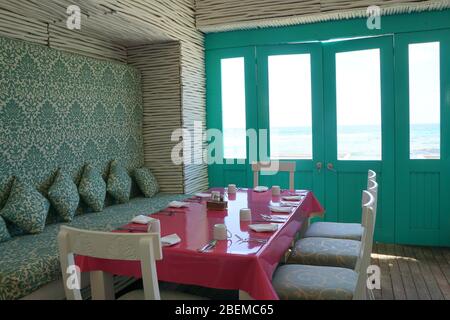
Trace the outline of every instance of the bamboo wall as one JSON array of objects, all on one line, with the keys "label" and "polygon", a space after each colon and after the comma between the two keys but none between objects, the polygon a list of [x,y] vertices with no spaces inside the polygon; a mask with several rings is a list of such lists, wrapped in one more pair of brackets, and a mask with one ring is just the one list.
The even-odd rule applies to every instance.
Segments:
[{"label": "bamboo wall", "polygon": [[[59,49],[97,58],[130,63],[142,71],[144,101],[144,142],[145,162],[157,175],[161,183],[161,189],[166,192],[190,193],[207,188],[207,165],[176,165],[171,164],[171,130],[182,127],[192,129],[194,121],[201,121],[205,128],[205,102],[203,34],[195,29],[194,0],[11,0],[0,0],[0,35],[33,42]],[[78,4],[82,12],[82,31],[72,31],[65,28],[66,9],[69,4]],[[189,152],[197,155],[202,151],[198,148]]]},{"label": "bamboo wall", "polygon": [[249,0],[197,0],[197,28],[204,32],[213,32],[262,27],[273,27],[309,23],[332,20],[366,17],[366,11],[369,6],[376,5],[380,6],[383,14],[394,14],[450,8],[450,0],[355,0]]}]

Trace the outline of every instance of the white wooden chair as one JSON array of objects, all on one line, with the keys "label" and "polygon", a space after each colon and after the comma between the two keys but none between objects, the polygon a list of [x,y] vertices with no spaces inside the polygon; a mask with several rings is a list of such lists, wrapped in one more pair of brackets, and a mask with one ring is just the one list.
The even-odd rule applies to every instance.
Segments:
[{"label": "white wooden chair", "polygon": [[344,300],[345,299],[352,299],[357,300],[366,299],[366,294],[367,268],[370,263],[370,259],[371,251],[368,245],[373,239],[373,232],[374,198],[371,193],[367,191],[363,191],[363,198],[366,199],[362,209],[363,215],[367,217],[367,225],[363,232],[362,240],[356,265],[354,270],[347,268],[324,266],[289,264],[279,267],[276,271],[273,278],[273,285],[278,294],[281,299],[303,300],[334,299]]},{"label": "white wooden chair", "polygon": [[[160,292],[159,288],[155,260],[162,260],[162,253],[159,233],[119,233],[91,231],[78,229],[65,226],[61,226],[58,236],[59,249],[64,288],[67,300],[82,300],[80,291],[76,286],[69,288],[68,284],[73,280],[67,272],[69,266],[74,266],[74,255],[79,255],[97,258],[123,260],[140,260],[144,290],[138,290],[130,292],[120,299],[147,300],[160,300],[161,296],[165,299],[176,299],[185,300],[198,299],[198,297],[176,292]],[[101,271],[90,272],[90,276],[92,299],[97,300],[114,300],[114,292],[112,275]]]},{"label": "white wooden chair", "polygon": [[277,170],[277,172],[289,172],[289,190],[295,190],[294,184],[295,180],[294,179],[296,167],[296,162],[278,162],[278,165],[274,165],[274,163],[266,164],[260,162],[252,163],[253,179],[253,186],[255,187],[259,185],[259,176],[260,172],[264,171],[269,172]]},{"label": "white wooden chair", "polygon": [[[317,222],[310,225],[302,236],[306,238],[315,237],[339,239],[361,240],[362,235],[365,222],[363,217],[361,217],[361,223],[353,223],[331,222]],[[378,185],[376,181],[376,174],[373,170],[368,170],[367,183],[367,190],[375,195],[375,206],[378,201]]]}]

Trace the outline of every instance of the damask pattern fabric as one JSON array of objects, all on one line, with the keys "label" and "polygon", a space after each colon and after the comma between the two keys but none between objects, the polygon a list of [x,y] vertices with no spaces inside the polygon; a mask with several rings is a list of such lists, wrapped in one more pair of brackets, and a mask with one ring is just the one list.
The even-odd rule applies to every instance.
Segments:
[{"label": "damask pattern fabric", "polygon": [[95,212],[99,212],[103,210],[105,202],[106,194],[106,184],[101,175],[100,171],[89,164],[85,166],[85,167],[79,186],[78,190],[81,197],[86,204]]},{"label": "damask pattern fabric", "polygon": [[120,159],[121,164],[130,172],[143,165],[143,148],[142,125],[143,116],[140,74],[136,68],[120,63],[104,61],[64,52],[27,42],[0,37],[0,134],[2,138],[0,154],[0,194],[2,193],[4,182],[15,176],[20,177],[36,186],[45,195],[53,181],[55,169],[60,168],[72,177],[75,182],[79,182],[84,164],[89,163],[100,169],[106,179],[110,159]]},{"label": "damask pattern fabric", "polygon": [[4,207],[0,212],[0,216],[9,221],[27,233],[34,234],[42,232],[44,229],[46,220],[50,205],[47,199],[43,196],[34,188],[28,184],[22,182],[17,179],[15,179],[8,199]]},{"label": "damask pattern fabric", "polygon": [[272,283],[280,299],[285,300],[352,300],[356,287],[358,275],[355,271],[349,269],[333,267],[328,267],[301,265],[284,265],[277,269],[274,275]]},{"label": "damask pattern fabric", "polygon": [[361,242],[353,240],[322,238],[312,237],[314,238],[305,238],[297,241],[294,246],[292,253],[288,260],[288,264],[299,264],[323,266],[333,266],[354,269],[360,253],[361,246]]},{"label": "damask pattern fabric", "polygon": [[64,221],[68,222],[72,221],[78,207],[80,199],[77,187],[73,181],[72,178],[60,170],[59,170],[53,183],[48,192],[48,198],[53,206]]},{"label": "damask pattern fabric", "polygon": [[111,164],[110,170],[107,183],[107,191],[113,198],[117,200],[118,203],[125,203],[130,200],[130,196],[132,184],[132,181],[125,168],[120,165],[115,159]]},{"label": "damask pattern fabric", "polygon": [[159,186],[156,179],[150,170],[150,169],[143,167],[145,168],[136,169],[134,172],[134,176],[137,183],[141,191],[145,196],[149,198],[154,196],[159,190]]},{"label": "damask pattern fabric", "polygon": [[[41,287],[61,277],[57,240],[57,235],[62,224],[47,225],[43,233],[35,235],[27,235],[14,238],[6,242],[0,243],[0,251],[2,255],[0,262],[0,299],[19,299],[31,293]],[[171,200],[181,200],[191,195],[158,194],[150,199],[141,197],[132,199],[129,203],[106,207],[103,212],[75,216],[73,221],[68,225],[78,228],[100,231],[110,231],[131,221],[134,216],[141,214],[150,214],[166,207]]]},{"label": "damask pattern fabric", "polygon": [[7,228],[5,220],[0,216],[0,243],[8,240],[11,238],[10,234]]},{"label": "damask pattern fabric", "polygon": [[326,222],[316,222],[309,227],[305,233],[304,237],[319,237],[326,238],[345,239],[361,241],[362,236],[364,229],[362,225],[358,223],[348,223]]},{"label": "damask pattern fabric", "polygon": [[13,182],[14,182],[14,177],[7,179],[1,184],[0,185],[0,210],[3,208],[9,196]]}]

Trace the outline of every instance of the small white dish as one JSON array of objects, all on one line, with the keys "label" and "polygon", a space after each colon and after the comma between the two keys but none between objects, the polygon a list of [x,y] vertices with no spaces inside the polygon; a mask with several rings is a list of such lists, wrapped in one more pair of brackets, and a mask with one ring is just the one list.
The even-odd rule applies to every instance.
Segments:
[{"label": "small white dish", "polygon": [[211,196],[211,194],[209,193],[196,193],[195,195],[196,197],[205,198],[210,198]]},{"label": "small white dish", "polygon": [[305,197],[302,195],[297,195],[295,196],[283,196],[282,198],[283,200],[292,201],[299,201],[303,199]]},{"label": "small white dish", "polygon": [[162,246],[172,246],[181,242],[181,238],[176,234],[172,234],[161,238],[161,242]]},{"label": "small white dish", "polygon": [[256,232],[273,232],[277,230],[278,230],[278,224],[274,223],[269,223],[265,224],[250,224],[249,227],[252,230]]},{"label": "small white dish", "polygon": [[188,205],[188,203],[179,201],[173,201],[169,203],[169,207],[178,208],[187,207]]},{"label": "small white dish", "polygon": [[292,207],[289,206],[285,207],[275,206],[269,206],[271,211],[273,212],[284,213],[291,213],[292,211]]},{"label": "small white dish", "polygon": [[269,190],[270,189],[266,186],[258,186],[253,189],[256,192],[265,192]]}]

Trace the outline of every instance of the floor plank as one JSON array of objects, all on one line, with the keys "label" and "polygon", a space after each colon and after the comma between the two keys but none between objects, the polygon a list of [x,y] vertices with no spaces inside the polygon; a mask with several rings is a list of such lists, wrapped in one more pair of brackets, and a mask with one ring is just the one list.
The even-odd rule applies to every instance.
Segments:
[{"label": "floor plank", "polygon": [[431,299],[436,300],[443,300],[444,297],[432,273],[429,263],[425,257],[420,247],[413,247],[412,249],[418,262],[427,287],[431,297]]},{"label": "floor plank", "polygon": [[385,248],[383,244],[377,243],[376,245],[377,251],[377,255],[379,255],[379,265],[381,272],[381,299],[386,300],[390,300],[394,299],[394,297],[391,278],[389,268],[387,257],[385,253],[386,252]]},{"label": "floor plank", "polygon": [[413,250],[410,246],[403,246],[404,257],[408,259],[408,264],[412,274],[412,278],[417,291],[418,299],[423,300],[431,300],[431,297],[428,291],[428,289],[420,268],[420,262],[417,260]]},{"label": "floor plank", "polygon": [[406,300],[406,295],[405,290],[403,286],[403,281],[401,277],[400,271],[395,253],[395,246],[392,244],[385,244],[386,254],[392,257],[388,261],[389,270],[391,278],[394,296],[394,299],[399,300]]},{"label": "floor plank", "polygon": [[427,248],[423,247],[422,250],[424,254],[425,257],[430,265],[431,270],[441,291],[443,295],[446,300],[450,300],[450,287],[447,280],[441,270],[438,263],[435,259],[432,253],[431,248]]},{"label": "floor plank", "polygon": [[405,290],[407,300],[418,300],[418,294],[416,288],[411,271],[409,267],[407,258],[405,256],[404,252],[403,247],[398,245],[394,245],[395,254],[397,257],[396,259],[398,263],[401,276],[403,282],[403,286]]}]

